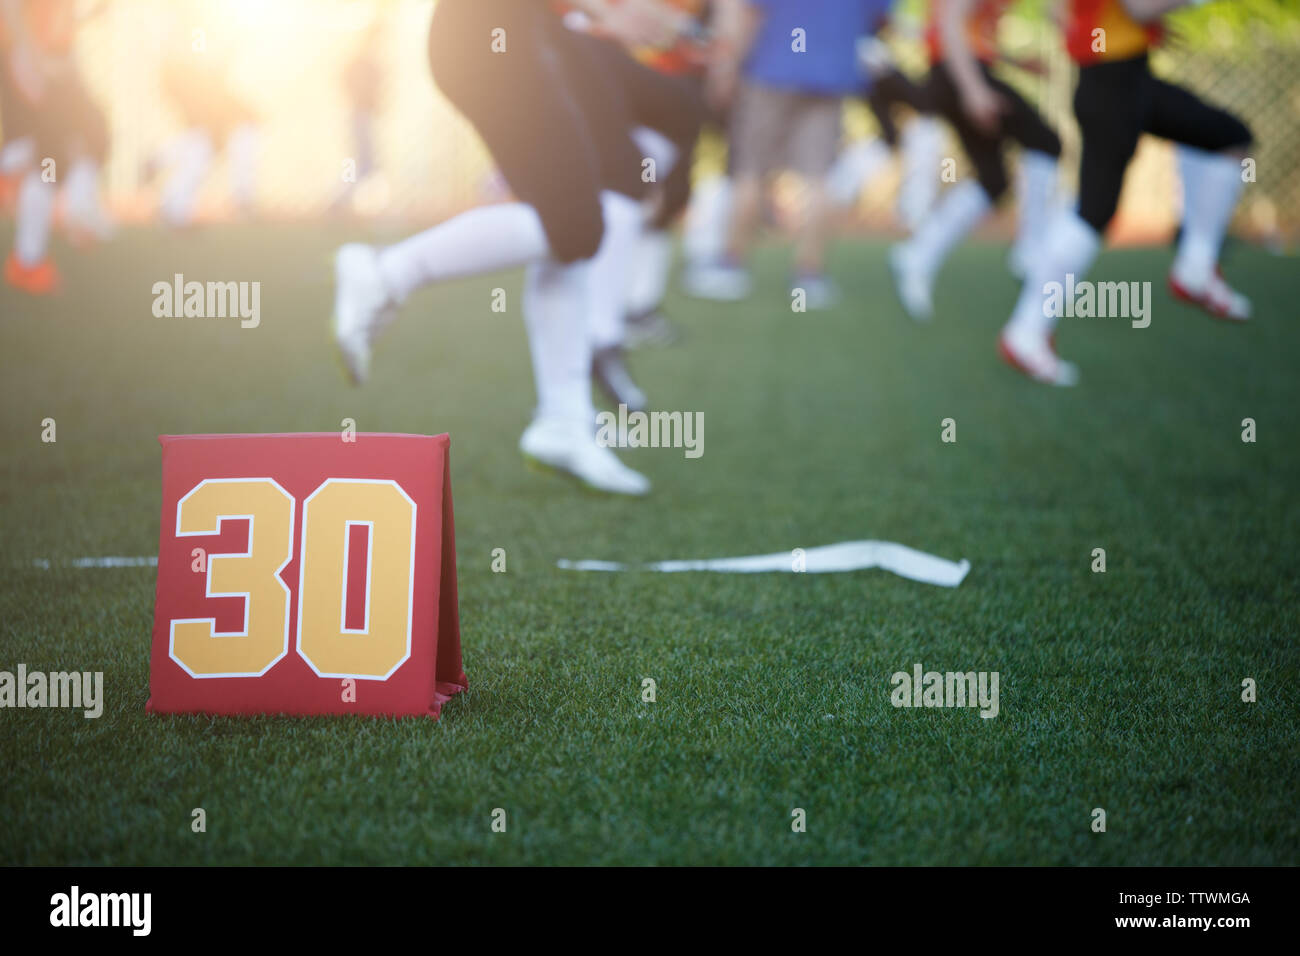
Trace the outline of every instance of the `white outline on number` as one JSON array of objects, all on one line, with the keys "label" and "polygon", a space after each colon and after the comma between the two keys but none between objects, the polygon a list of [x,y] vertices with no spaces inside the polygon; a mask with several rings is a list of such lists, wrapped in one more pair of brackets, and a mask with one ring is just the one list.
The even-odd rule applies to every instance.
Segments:
[{"label": "white outline on number", "polygon": [[[370,635],[370,609],[373,555],[374,521],[365,521],[345,520],[344,543],[344,556],[340,608],[340,628],[342,634]],[[366,551],[365,600],[363,623],[360,629],[347,628],[346,621],[347,603],[349,578],[350,538],[351,529],[357,526],[364,526],[368,528]]]},{"label": "white outline on number", "polygon": [[[386,681],[410,659],[412,642],[414,577],[418,520],[418,505],[394,479],[327,478],[303,500],[303,512],[304,516],[299,549],[299,563],[297,635],[295,650],[298,655],[318,677]],[[308,506],[313,498],[332,483],[386,485],[394,487],[411,506],[410,547],[408,573],[408,598],[405,653],[390,671],[381,676],[338,673],[322,673],[302,649],[303,625],[303,601],[306,565],[306,536],[308,524]],[[368,552],[373,553],[374,543],[373,528]]]},{"label": "white outline on number", "polygon": [[[296,518],[296,499],[271,477],[256,478],[232,478],[204,479],[177,501],[176,509],[176,537],[221,535],[225,520],[247,520],[249,524],[247,550],[244,554],[232,552],[205,555],[205,597],[242,597],[244,606],[244,622],[242,632],[217,632],[215,618],[172,619],[169,624],[169,639],[168,656],[191,677],[197,679],[255,677],[263,676],[288,654],[290,637],[291,590],[280,576],[284,569],[293,560],[293,531]],[[200,674],[195,673],[175,655],[175,626],[180,623],[188,624],[203,623],[211,625],[211,638],[234,637],[248,637],[251,599],[251,592],[213,593],[211,589],[212,560],[221,557],[244,558],[253,557],[254,515],[217,515],[217,529],[187,532],[181,531],[181,517],[184,503],[208,484],[254,483],[269,482],[289,501],[290,507],[288,546],[285,561],[273,572],[273,576],[284,592],[284,641],[279,655],[260,672],[247,672]]]}]

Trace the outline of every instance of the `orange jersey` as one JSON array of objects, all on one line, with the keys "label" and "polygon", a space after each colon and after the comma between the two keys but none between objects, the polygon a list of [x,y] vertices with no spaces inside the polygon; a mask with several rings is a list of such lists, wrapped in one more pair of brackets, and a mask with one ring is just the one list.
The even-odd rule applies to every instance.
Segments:
[{"label": "orange jersey", "polygon": [[[667,48],[642,47],[630,50],[631,54],[640,62],[660,72],[670,74],[685,74],[700,71],[706,51],[699,44],[689,39],[683,39]],[[660,0],[666,6],[681,11],[698,20],[703,17],[709,0]],[[559,0],[552,0],[551,6],[561,17],[576,12],[572,4]],[[589,30],[594,28],[588,23],[584,28]],[[577,23],[586,20],[584,15]]]},{"label": "orange jersey", "polygon": [[[695,72],[702,68],[703,50],[697,43],[684,39],[665,50],[646,48],[633,51],[639,61],[660,72],[677,75]],[[706,0],[665,0],[666,4],[684,12],[698,21],[704,14],[707,5]]]},{"label": "orange jersey", "polygon": [[[976,58],[985,63],[990,63],[998,58],[997,35],[999,20],[1015,0],[976,0],[965,27],[968,42]],[[938,63],[945,57],[941,25],[949,6],[948,0],[930,0],[925,37],[931,63]]]},{"label": "orange jersey", "polygon": [[1128,59],[1139,55],[1160,42],[1162,31],[1161,23],[1141,24],[1132,18],[1120,0],[1069,0],[1069,13],[1065,33],[1066,49],[1072,59],[1082,65],[1111,60]]}]

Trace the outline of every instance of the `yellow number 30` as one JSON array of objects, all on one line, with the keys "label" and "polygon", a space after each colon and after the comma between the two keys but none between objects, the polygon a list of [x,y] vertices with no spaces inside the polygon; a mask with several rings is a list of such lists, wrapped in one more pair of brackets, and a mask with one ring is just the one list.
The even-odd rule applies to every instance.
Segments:
[{"label": "yellow number 30", "polygon": [[[297,652],[320,677],[387,679],[410,657],[415,551],[416,505],[400,486],[391,480],[328,478],[305,499],[299,564]],[[261,676],[289,653],[290,591],[279,576],[292,558],[296,501],[272,478],[206,479],[178,501],[176,535],[207,536],[218,534],[225,519],[249,520],[247,552],[208,555],[206,596],[244,598],[244,624],[239,631],[217,632],[215,618],[171,620],[169,656],[190,675],[197,678]],[[349,530],[357,524],[369,526],[364,625],[357,630],[345,626]]]}]

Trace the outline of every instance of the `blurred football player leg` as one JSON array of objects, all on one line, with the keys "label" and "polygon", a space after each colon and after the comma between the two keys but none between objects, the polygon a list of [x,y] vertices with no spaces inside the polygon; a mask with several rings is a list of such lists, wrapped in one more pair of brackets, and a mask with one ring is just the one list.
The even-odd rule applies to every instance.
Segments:
[{"label": "blurred football player leg", "polygon": [[592,350],[592,377],[616,405],[626,405],[630,411],[646,410],[647,400],[645,394],[632,380],[623,358],[627,296],[635,272],[634,263],[645,221],[645,215],[640,203],[628,197],[608,191],[601,194],[601,200],[605,229],[600,249],[590,261],[589,282],[588,327]]},{"label": "blurred football player leg", "polygon": [[5,141],[0,150],[0,175],[9,176],[20,176],[35,160],[35,143],[32,137],[25,136]]},{"label": "blurred football player leg", "polygon": [[1018,142],[1027,154],[1041,154],[1054,160],[1060,153],[1060,140],[1033,108],[1014,89],[993,74],[991,65],[997,60],[997,20],[1006,7],[997,0],[950,0],[952,8],[937,3],[932,9],[929,36],[933,66],[925,89],[932,108],[951,123],[975,169],[977,182],[963,181],[950,188],[910,239],[891,250],[890,263],[900,301],[912,319],[927,320],[933,314],[933,282],[950,251],[975,228],[995,206],[1009,187],[1003,152],[1006,141]]},{"label": "blurred football player leg", "polygon": [[104,202],[101,180],[103,167],[108,155],[108,128],[101,110],[83,93],[81,107],[78,111],[80,124],[73,134],[72,153],[74,157],[65,180],[62,194],[64,227],[74,243],[109,240],[115,231],[115,223]]},{"label": "blurred football player leg", "polygon": [[[800,296],[805,309],[818,310],[831,308],[840,301],[839,289],[826,273],[826,260],[830,237],[832,203],[827,194],[824,173],[806,176],[799,226],[795,238],[795,273],[790,283],[791,296]],[[833,160],[833,149],[826,157]]]},{"label": "blurred football player leg", "polygon": [[63,195],[64,224],[77,242],[87,239],[102,240],[109,239],[115,230],[112,218],[103,204],[100,185],[101,166],[93,158],[82,156],[74,162],[65,180]]},{"label": "blurred football player leg", "polygon": [[1183,229],[1175,259],[1169,274],[1169,288],[1177,298],[1203,306],[1221,318],[1240,321],[1250,318],[1251,306],[1249,299],[1226,284],[1218,267],[1220,250],[1243,186],[1241,155],[1235,152],[1215,153],[1180,145],[1176,151],[1183,185]]},{"label": "blurred football player leg", "polygon": [[784,154],[785,135],[794,106],[794,95],[783,90],[770,90],[748,81],[741,83],[729,133],[730,182],[724,212],[724,245],[710,258],[690,262],[683,278],[683,289],[690,295],[707,300],[736,302],[748,298],[752,289],[752,281],[745,263],[750,246],[762,223],[763,197],[774,159]]},{"label": "blurred football player leg", "polygon": [[842,151],[826,180],[826,196],[833,206],[842,209],[850,207],[870,182],[888,163],[891,157],[891,150],[885,139],[872,137],[855,142]]},{"label": "blurred football player leg", "polygon": [[56,185],[45,181],[40,170],[32,167],[24,176],[19,187],[15,211],[15,233],[13,249],[5,265],[5,279],[11,286],[34,295],[48,294],[56,290],[59,282],[57,271],[48,256],[48,247],[53,220],[56,197]]},{"label": "blurred football player leg", "polygon": [[595,412],[591,399],[589,350],[573,346],[586,341],[587,331],[583,302],[590,295],[590,262],[563,264],[548,259],[528,267],[525,279],[524,310],[538,396],[536,414],[520,439],[519,449],[530,461],[574,475],[591,487],[615,494],[642,495],[650,490],[649,480],[622,464],[610,449],[597,444],[594,439]]},{"label": "blurred football player leg", "polygon": [[170,168],[170,173],[162,191],[160,206],[161,217],[169,225],[180,228],[190,224],[196,210],[199,192],[212,164],[214,149],[211,137],[206,130],[197,127],[186,130],[165,147],[163,153]]},{"label": "blurred football player leg", "polygon": [[3,273],[8,284],[34,295],[55,292],[60,281],[48,251],[57,198],[57,182],[69,168],[73,140],[68,127],[75,129],[79,118],[74,47],[78,18],[71,4],[6,2],[0,9],[0,108],[7,143],[30,141],[30,148],[16,144],[6,158],[15,176],[21,177],[14,200],[15,223],[14,245],[6,261]]},{"label": "blurred football player leg", "polygon": [[1023,150],[1017,172],[1016,191],[1018,223],[1016,236],[1008,258],[1008,269],[1014,277],[1022,280],[1025,276],[1029,262],[1045,240],[1047,224],[1057,204],[1058,161],[1055,156],[1035,150]]},{"label": "blurred football player leg", "polygon": [[[596,295],[594,379],[619,403],[634,407],[644,403],[644,396],[629,377],[621,355],[630,333],[665,340],[673,335],[671,326],[659,311],[671,262],[671,246],[666,231],[688,205],[691,194],[691,157],[707,112],[699,83],[690,77],[687,61],[681,56],[644,50],[635,55],[600,38],[580,33],[570,39],[575,50],[571,62],[578,79],[582,107],[598,127],[604,179],[627,197],[639,192],[620,182],[626,162],[636,162],[647,201],[637,229],[637,248],[627,250],[632,269],[616,264],[623,312],[606,317]],[[606,201],[606,226],[613,229],[622,217],[612,212]],[[603,274],[606,255],[603,249],[592,275]]]},{"label": "blurred football player leg", "polygon": [[1038,381],[1051,385],[1070,386],[1078,382],[1078,370],[1074,365],[1059,358],[1052,340],[1058,318],[1049,306],[1048,292],[1056,282],[1063,288],[1069,277],[1083,279],[1094,260],[1101,245],[1101,233],[1071,209],[1057,210],[1049,222],[1043,244],[1030,260],[1030,267],[1010,319],[1001,332],[998,345],[1000,354],[1004,361]]},{"label": "blurred football player leg", "polygon": [[27,169],[35,162],[35,142],[31,136],[24,137],[8,140],[0,148],[0,212],[7,213],[11,212],[15,204],[20,184]]},{"label": "blurred football player leg", "polygon": [[994,204],[984,186],[975,181],[965,181],[948,189],[910,239],[893,247],[890,253],[890,263],[899,297],[905,309],[914,320],[929,320],[933,314],[933,286],[937,273],[952,249],[968,235],[991,211]]},{"label": "blurred football player leg", "polygon": [[419,288],[447,280],[520,267],[542,260],[551,254],[551,246],[539,213],[533,206],[517,202],[473,209],[380,250],[360,243],[341,246],[335,260],[336,282],[335,335],[351,380],[358,384],[368,379],[372,342],[404,301]]},{"label": "blurred football player leg", "polygon": [[733,195],[733,183],[728,175],[708,176],[696,185],[683,227],[683,254],[690,268],[719,260],[726,252]]},{"label": "blurred football player leg", "polygon": [[748,297],[752,290],[752,279],[743,263],[752,237],[761,224],[764,183],[758,174],[746,173],[738,176],[731,182],[725,220],[725,240],[718,255],[710,259],[690,263],[683,277],[683,290],[694,297],[718,301],[740,301]]},{"label": "blurred football player leg", "polygon": [[915,231],[934,206],[939,194],[940,179],[939,174],[943,151],[944,131],[942,122],[935,117],[919,115],[905,126],[900,136],[900,146],[902,162],[902,173],[896,207],[898,221],[908,233]]},{"label": "blurred football player leg", "polygon": [[1078,210],[1063,210],[1052,218],[1042,256],[1036,258],[999,343],[1000,354],[1011,365],[1034,379],[1052,384],[1074,384],[1078,371],[1057,357],[1051,340],[1061,314],[1048,299],[1048,290],[1063,288],[1068,280],[1083,281],[1095,259],[1105,232],[1118,207],[1125,172],[1143,132],[1189,146],[1198,151],[1184,156],[1183,172],[1192,178],[1184,187],[1193,198],[1184,213],[1195,222],[1190,230],[1186,227],[1169,281],[1172,294],[1202,307],[1217,317],[1241,321],[1249,317],[1250,303],[1227,285],[1217,267],[1218,252],[1241,187],[1240,159],[1251,140],[1250,130],[1236,117],[1149,73],[1147,47],[1159,37],[1159,17],[1144,25],[1128,19],[1129,35],[1138,39],[1125,50],[1097,51],[1089,41],[1098,14],[1094,6],[1071,0],[1066,49],[1080,66],[1074,106],[1082,137]]},{"label": "blurred football player leg", "polygon": [[102,169],[108,158],[110,141],[108,123],[104,112],[91,95],[80,72],[74,68],[66,72],[57,89],[59,108],[62,115],[68,155],[72,157],[62,190],[62,220],[64,229],[74,243],[81,244],[108,239],[114,231],[114,225],[103,201],[100,182]]},{"label": "blurred football player leg", "polygon": [[[626,296],[626,315],[620,344],[628,349],[643,344],[670,344],[678,334],[661,310],[666,295],[673,257],[673,242],[667,226],[652,220],[641,231],[633,258],[633,270]],[[666,177],[676,172],[678,161],[689,163],[689,156],[681,157],[673,143],[665,135],[646,127],[640,127],[633,132],[633,137],[648,159],[654,159],[659,177]]]},{"label": "blurred football player leg", "polygon": [[827,192],[832,203],[839,208],[848,208],[874,178],[889,162],[900,141],[899,132],[893,114],[895,105],[904,104],[919,111],[926,107],[925,92],[897,68],[887,45],[877,36],[867,36],[858,42],[858,58],[868,83],[862,97],[875,118],[880,131],[879,136],[858,141],[842,151],[827,179]]},{"label": "blurred football player leg", "polygon": [[231,131],[226,147],[231,183],[231,194],[237,213],[245,216],[252,213],[255,200],[260,141],[260,135],[256,125],[244,122]]},{"label": "blurred football player leg", "polygon": [[590,373],[584,350],[571,348],[573,342],[586,336],[586,306],[589,301],[591,282],[589,262],[563,263],[544,258],[527,266],[525,273],[523,311],[534,370],[537,398],[535,417],[539,421],[575,427],[581,425],[590,431],[594,428],[595,411],[591,396]]},{"label": "blurred football player leg", "polygon": [[635,270],[627,298],[627,316],[624,339],[625,348],[633,349],[643,345],[671,345],[681,337],[673,323],[664,316],[662,309],[667,290],[674,257],[673,237],[667,230],[648,227],[642,232],[635,258]]},{"label": "blurred football player leg", "polygon": [[[566,55],[580,56],[546,7],[495,0],[444,0],[435,10],[429,38],[430,60],[439,89],[474,125],[520,201],[471,211],[383,251],[353,244],[338,251],[335,335],[353,380],[362,380],[368,371],[371,342],[398,302],[422,283],[527,264],[523,310],[534,366],[539,403],[533,420],[520,438],[520,451],[531,461],[567,472],[592,488],[612,493],[645,494],[650,482],[621,464],[610,449],[596,444],[590,388],[591,360],[590,319],[593,258],[600,252],[606,232],[602,177],[609,157],[597,152],[598,130],[589,124],[581,98],[574,93]],[[490,35],[498,28],[509,29],[511,56],[496,56],[466,40]],[[630,193],[640,190],[639,168],[626,126],[621,132],[632,163],[616,163]],[[618,287],[613,306],[621,311],[625,287]]]}]

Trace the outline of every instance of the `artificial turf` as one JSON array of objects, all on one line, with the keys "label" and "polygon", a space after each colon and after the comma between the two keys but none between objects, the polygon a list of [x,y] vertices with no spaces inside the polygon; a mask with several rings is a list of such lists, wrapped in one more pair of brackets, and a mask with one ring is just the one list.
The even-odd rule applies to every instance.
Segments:
[{"label": "artificial turf", "polygon": [[[882,241],[845,242],[833,256],[845,303],[826,313],[791,312],[783,248],[762,249],[754,300],[720,307],[672,295],[667,306],[688,336],[680,347],[636,353],[632,365],[658,408],[705,413],[704,456],[692,461],[673,448],[622,453],[656,483],[648,500],[601,498],[523,469],[515,446],[534,398],[515,275],[485,277],[419,292],[380,344],[370,386],[345,386],[328,342],[329,254],[347,228],[238,226],[179,236],[138,229],[85,256],[62,250],[64,294],[39,301],[0,291],[0,669],[104,671],[107,703],[98,721],[69,710],[0,710],[0,864],[544,864],[1288,864],[1299,857],[1300,557],[1297,277],[1294,261],[1239,248],[1229,274],[1255,297],[1256,319],[1230,327],[1173,302],[1163,288],[1167,249],[1107,252],[1094,277],[1153,281],[1152,326],[1137,330],[1121,319],[1065,319],[1059,346],[1085,373],[1080,388],[1054,391],[1019,378],[997,362],[993,339],[1016,294],[997,243],[961,247],[941,276],[933,324],[912,324],[892,299]],[[150,568],[72,569],[69,558],[155,554],[159,534],[159,433],[337,431],[349,416],[361,431],[450,433],[465,668],[471,685],[434,720],[173,717],[145,714],[155,573]],[[862,538],[887,539],[973,564],[965,583],[951,591],[872,571],[832,575],[586,574],[556,569],[557,558],[643,560],[759,554]],[[195,280],[261,281],[261,326],[242,330],[234,319],[155,319],[151,286],[178,273]],[[1000,713],[891,707],[889,675],[919,663],[927,669],[1000,673]],[[493,288],[506,288],[507,313],[491,311]],[[1241,701],[1243,678],[1257,681],[1258,702]],[[507,573],[490,570],[494,548],[506,549]],[[1092,573],[1093,548],[1106,549],[1107,572]],[[57,420],[57,442],[41,442],[44,418]],[[941,442],[942,419],[955,419],[957,442]],[[507,832],[492,831],[493,808],[507,810]],[[1242,442],[1242,419],[1256,420],[1257,442]],[[792,809],[806,810],[807,832],[792,832]],[[642,702],[642,679],[657,681],[657,701]],[[196,807],[207,811],[207,832],[191,832]],[[1106,833],[1091,830],[1096,807],[1107,811]]]}]

